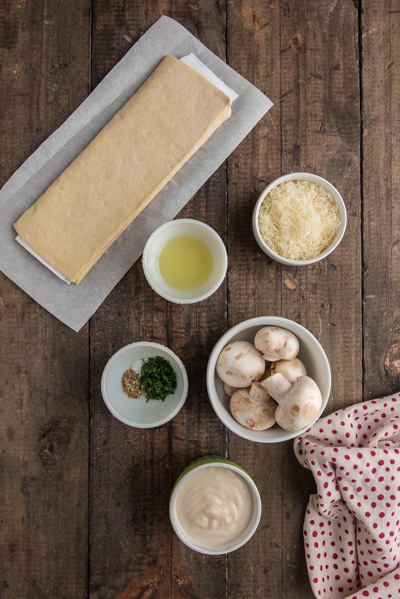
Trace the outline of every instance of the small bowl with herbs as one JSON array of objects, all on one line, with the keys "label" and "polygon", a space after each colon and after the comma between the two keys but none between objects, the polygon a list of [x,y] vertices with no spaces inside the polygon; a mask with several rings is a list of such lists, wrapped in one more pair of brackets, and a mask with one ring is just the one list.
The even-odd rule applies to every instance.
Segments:
[{"label": "small bowl with herbs", "polygon": [[152,428],[160,426],[166,423],[176,416],[185,403],[188,391],[188,379],[185,367],[179,357],[169,348],[160,344],[152,342],[135,342],[122,348],[111,357],[104,368],[101,381],[101,390],[104,401],[111,413],[120,421],[130,426],[138,428]]}]

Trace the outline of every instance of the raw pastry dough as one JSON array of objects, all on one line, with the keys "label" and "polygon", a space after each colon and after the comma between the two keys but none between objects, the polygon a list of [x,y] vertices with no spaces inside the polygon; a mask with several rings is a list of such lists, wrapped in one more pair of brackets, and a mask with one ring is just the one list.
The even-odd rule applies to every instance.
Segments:
[{"label": "raw pastry dough", "polygon": [[117,113],[87,147],[65,170],[48,189],[14,224],[14,228],[22,239],[51,266],[73,283],[79,283],[109,247],[181,167],[231,114],[231,99],[193,69],[172,56],[166,56],[148,79]]}]

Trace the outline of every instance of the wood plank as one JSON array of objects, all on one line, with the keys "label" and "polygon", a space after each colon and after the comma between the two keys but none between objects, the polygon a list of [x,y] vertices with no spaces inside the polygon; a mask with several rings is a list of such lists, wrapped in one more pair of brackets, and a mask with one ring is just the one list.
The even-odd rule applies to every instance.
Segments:
[{"label": "wood plank", "polygon": [[[167,302],[155,294],[145,281],[140,261],[138,261],[104,303],[91,321],[91,368],[92,390],[91,413],[91,483],[95,491],[90,498],[92,519],[90,567],[91,572],[90,597],[130,598],[146,596],[219,598],[226,595],[226,578],[225,557],[207,558],[188,549],[173,534],[168,515],[169,495],[174,481],[185,465],[193,459],[210,452],[225,455],[227,438],[225,430],[215,416],[207,397],[205,381],[206,361],[213,345],[226,328],[226,285],[222,286],[212,297],[199,304],[181,306]],[[179,355],[187,368],[190,384],[189,396],[183,409],[173,422],[154,430],[135,430],[118,423],[107,411],[101,398],[99,382],[104,365],[112,353],[127,343],[140,340],[154,341],[167,345]],[[204,41],[212,51],[224,58],[225,16],[223,8],[209,3],[196,9],[184,2],[177,2],[168,11],[161,2],[143,3],[136,10],[128,3],[114,2],[106,6],[98,1],[95,5],[93,73],[104,74],[111,65],[105,57],[123,55],[126,47],[126,24],[129,23],[129,37],[134,41],[163,14],[172,16]],[[205,221],[225,237],[226,181],[225,168],[220,168],[178,216]],[[103,35],[112,25],[113,35]],[[126,15],[118,22],[117,13]]]},{"label": "wood plank", "polygon": [[[0,440],[1,445],[0,520],[0,585],[2,598],[84,597],[87,589],[87,565],[88,423],[87,400],[88,383],[87,368],[88,352],[87,329],[76,335],[43,310],[5,277],[0,275],[0,333],[2,356],[0,363],[1,399]],[[90,19],[84,3],[56,6],[49,3],[14,3],[2,1],[0,5],[0,136],[1,140],[0,181],[1,186],[23,160],[65,119],[87,93]]]},{"label": "wood plank", "polygon": [[[207,396],[205,378],[207,360],[214,343],[227,328],[254,315],[273,314],[294,319],[312,331],[324,347],[332,365],[332,393],[326,413],[358,401],[398,391],[400,379],[399,236],[399,138],[396,127],[398,121],[400,26],[397,7],[374,0],[364,4],[319,0],[266,3],[261,0],[214,2],[98,0],[63,4],[0,1],[0,185],[72,111],[162,13],[174,17],[231,66],[271,97],[275,106],[179,215],[209,222],[228,243],[229,270],[227,280],[214,296],[198,305],[180,306],[168,303],[151,292],[138,261],[79,334],[75,334],[44,311],[4,276],[0,275],[0,457],[0,597],[122,599],[146,597],[209,599],[263,597],[312,599],[303,550],[302,523],[308,497],[316,488],[311,474],[297,464],[291,441],[280,445],[255,445],[227,432],[215,416]],[[187,462],[209,452],[228,456],[249,470],[261,492],[264,509],[259,530],[246,546],[228,556],[206,557],[187,549],[172,532],[168,515],[168,499],[174,481]],[[300,169],[326,176],[342,192],[350,219],[343,243],[327,260],[309,268],[286,268],[270,260],[260,251],[251,234],[251,211],[260,192],[275,176]],[[106,409],[100,393],[101,373],[109,357],[124,344],[145,339],[169,345],[185,361],[191,389],[186,405],[172,423],[153,430],[132,429],[118,422]]]},{"label": "wood plank", "polygon": [[398,391],[400,384],[400,275],[399,269],[400,255],[399,231],[400,225],[398,166],[400,157],[400,141],[396,127],[400,97],[400,72],[398,62],[400,47],[400,23],[398,10],[373,0],[365,6],[362,14],[363,46],[363,60],[362,77],[364,91],[363,100],[363,204],[364,288],[364,356],[365,368],[364,399],[371,399]]},{"label": "wood plank", "polygon": [[[231,65],[266,92],[275,104],[268,117],[242,144],[229,160],[229,196],[228,229],[231,233],[228,247],[231,257],[229,319],[230,325],[257,315],[279,315],[295,320],[310,330],[321,342],[331,362],[333,380],[332,393],[327,412],[361,398],[361,355],[353,353],[352,348],[361,346],[361,301],[359,217],[359,114],[357,12],[353,6],[325,1],[303,4],[290,1],[266,6],[264,2],[246,3],[235,2],[235,9],[228,13],[228,58]],[[229,444],[231,457],[239,459],[255,478],[266,505],[260,528],[253,542],[257,549],[240,551],[229,557],[230,585],[239,596],[262,596],[266,588],[271,597],[312,597],[305,563],[302,535],[302,523],[309,494],[315,489],[310,473],[302,471],[293,454],[292,443],[262,447],[246,445],[231,434]],[[313,172],[325,177],[338,187],[344,197],[350,217],[349,227],[343,244],[328,258],[315,266],[295,268],[278,265],[266,257],[251,239],[251,215],[256,199],[266,184],[281,174],[299,171]],[[240,573],[252,571],[251,581]],[[254,289],[260,290],[254,298]]]}]

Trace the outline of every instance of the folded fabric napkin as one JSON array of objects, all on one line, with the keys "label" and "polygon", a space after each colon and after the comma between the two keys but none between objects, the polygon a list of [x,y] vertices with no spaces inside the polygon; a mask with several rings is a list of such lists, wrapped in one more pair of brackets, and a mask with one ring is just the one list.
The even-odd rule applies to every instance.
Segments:
[{"label": "folded fabric napkin", "polygon": [[358,404],[340,410],[319,420],[294,442],[295,454],[301,464],[313,473],[317,487],[317,493],[310,496],[304,523],[304,543],[310,581],[315,597],[327,599],[363,599],[367,597],[378,599],[400,599],[400,393]]}]

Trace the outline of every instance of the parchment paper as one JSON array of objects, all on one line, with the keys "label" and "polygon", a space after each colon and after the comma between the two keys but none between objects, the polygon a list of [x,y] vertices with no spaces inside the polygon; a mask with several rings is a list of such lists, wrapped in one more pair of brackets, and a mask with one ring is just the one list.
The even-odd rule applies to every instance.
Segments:
[{"label": "parchment paper", "polygon": [[[110,292],[139,257],[150,234],[163,223],[173,219],[189,200],[217,169],[271,107],[273,102],[211,52],[182,26],[171,18],[163,16],[145,33],[70,117],[29,157],[0,190],[0,270],[43,307],[66,325],[77,331],[88,321]],[[47,189],[50,184],[85,147],[147,78],[167,53],[180,58],[192,52],[239,95],[233,104],[231,117],[175,176],[135,220],[92,269],[79,285],[67,285],[25,250],[15,239],[16,234],[11,224]]]}]

